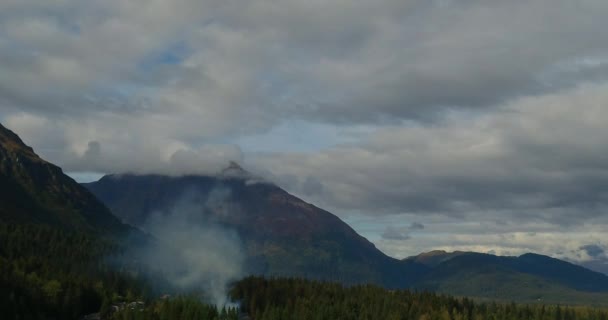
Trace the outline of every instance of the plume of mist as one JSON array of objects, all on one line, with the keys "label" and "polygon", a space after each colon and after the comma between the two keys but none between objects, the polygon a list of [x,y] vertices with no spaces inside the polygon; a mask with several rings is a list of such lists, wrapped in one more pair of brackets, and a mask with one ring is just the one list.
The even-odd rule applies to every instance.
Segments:
[{"label": "plume of mist", "polygon": [[183,292],[204,292],[206,298],[219,307],[225,306],[228,301],[227,296],[228,285],[232,281],[237,280],[243,276],[244,255],[239,237],[236,232],[225,227],[216,222],[218,215],[224,215],[239,208],[230,202],[230,189],[217,188],[203,195],[195,190],[191,190],[183,195],[169,210],[158,211],[149,217],[142,229],[151,234],[157,241],[138,250],[137,256],[141,262],[148,266],[149,270],[162,276],[173,287]]}]

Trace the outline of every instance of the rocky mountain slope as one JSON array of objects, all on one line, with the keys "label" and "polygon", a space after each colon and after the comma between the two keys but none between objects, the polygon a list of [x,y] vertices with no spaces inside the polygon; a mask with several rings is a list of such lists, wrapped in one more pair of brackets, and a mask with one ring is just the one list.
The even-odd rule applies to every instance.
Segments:
[{"label": "rocky mountain slope", "polygon": [[428,270],[426,266],[410,261],[400,261],[387,256],[336,216],[296,197],[275,185],[254,178],[235,163],[217,176],[188,176],[174,177],[155,175],[109,175],[96,182],[85,185],[117,215],[126,222],[144,229],[151,216],[176,214],[175,210],[196,210],[196,223],[205,224],[209,223],[218,224],[231,231],[235,231],[241,239],[247,255],[247,269],[249,273],[277,276],[282,275],[341,281],[347,283],[373,282],[391,287],[404,287],[413,283]]},{"label": "rocky mountain slope", "polygon": [[130,228],[122,223],[90,192],[62,172],[60,168],[42,159],[13,132],[0,125],[0,221],[22,223],[33,223],[53,225],[68,229],[106,234],[116,234],[129,232]]}]

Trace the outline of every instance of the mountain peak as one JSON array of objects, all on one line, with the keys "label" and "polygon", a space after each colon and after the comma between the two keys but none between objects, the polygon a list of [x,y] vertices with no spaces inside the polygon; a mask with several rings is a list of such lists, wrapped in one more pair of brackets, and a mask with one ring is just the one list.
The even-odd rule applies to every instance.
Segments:
[{"label": "mountain peak", "polygon": [[451,252],[447,252],[443,250],[432,250],[434,251],[424,252],[418,255],[407,258],[403,260],[409,260],[413,261],[432,267],[434,267],[440,264],[453,258],[467,253],[468,252],[457,251]]},{"label": "mountain peak", "polygon": [[[191,223],[214,223],[241,239],[247,261],[244,267],[246,271],[255,274],[307,277],[352,283],[371,282],[392,287],[411,283],[426,267],[413,263],[403,263],[385,255],[370,242],[356,233],[353,229],[333,214],[309,204],[278,187],[253,176],[234,161],[218,176],[197,175],[175,176],[150,175],[146,176],[127,175],[122,179],[105,179],[85,185],[119,217],[135,226],[146,226],[147,220],[161,212],[170,220],[183,219],[180,213],[185,203],[195,219]],[[403,277],[404,270],[409,270],[415,275]]]},{"label": "mountain peak", "polygon": [[124,225],[100,202],[86,189],[64,174],[61,168],[42,159],[13,132],[0,124],[0,190],[0,221],[5,221],[25,223],[39,223],[57,226],[75,230],[117,234],[131,230]]},{"label": "mountain peak", "polygon": [[251,178],[252,174],[246,170],[241,167],[238,163],[234,161],[230,161],[228,166],[225,168],[220,172],[219,176],[223,177],[236,178]]},{"label": "mountain peak", "polygon": [[0,124],[0,151],[3,151],[17,157],[17,162],[19,157],[25,157],[31,160],[38,162],[42,161],[32,148],[28,146],[21,140],[19,136],[12,131]]},{"label": "mountain peak", "polygon": [[234,170],[245,171],[237,162],[233,161],[229,161],[229,166],[223,170]]}]

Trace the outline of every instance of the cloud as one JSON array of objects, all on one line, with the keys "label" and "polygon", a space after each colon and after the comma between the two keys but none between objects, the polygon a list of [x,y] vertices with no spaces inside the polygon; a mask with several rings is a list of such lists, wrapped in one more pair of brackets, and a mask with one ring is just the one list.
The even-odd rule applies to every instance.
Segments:
[{"label": "cloud", "polygon": [[381,236],[383,239],[392,240],[402,240],[400,241],[407,240],[408,240],[412,237],[403,230],[398,228],[390,227],[390,226],[385,229]]},{"label": "cloud", "polygon": [[421,223],[417,222],[413,222],[410,226],[409,228],[412,230],[421,230],[425,228],[425,226]]},{"label": "cloud", "polygon": [[4,124],[18,133],[27,144],[33,145],[36,151],[47,160],[60,165],[67,171],[80,172],[125,173],[153,173],[174,175],[189,174],[215,174],[226,168],[230,161],[243,162],[243,153],[237,145],[222,143],[206,143],[202,141],[195,144],[188,144],[156,131],[154,125],[146,126],[147,133],[145,139],[129,132],[131,124],[127,121],[111,117],[105,119],[109,122],[84,120],[79,122],[66,121],[57,119],[48,119],[27,113],[16,113],[5,118]]},{"label": "cloud", "polygon": [[[377,214],[413,213],[421,215],[432,214],[477,218],[477,213],[495,221],[518,218],[527,221],[546,221],[557,224],[575,224],[585,222],[592,218],[603,219],[608,191],[606,162],[608,154],[603,151],[608,133],[604,124],[608,119],[608,110],[602,106],[608,99],[606,83],[581,87],[560,93],[523,98],[504,105],[496,112],[479,116],[458,115],[434,126],[416,125],[387,126],[379,128],[361,143],[341,145],[318,152],[261,154],[251,162],[260,167],[271,168],[276,175],[288,175],[300,180],[311,175],[322,181],[327,192],[315,197],[316,201],[344,209],[357,209]],[[287,187],[297,192],[298,183],[293,183]]]},{"label": "cloud", "polygon": [[83,156],[85,158],[90,161],[97,157],[101,156],[101,144],[97,141],[90,141],[86,150]]},{"label": "cloud", "polygon": [[[23,137],[40,155],[71,172],[197,174],[218,173],[230,160],[242,163],[289,190],[346,217],[353,211],[379,219],[403,214],[425,226],[396,224],[397,233],[379,226],[371,236],[382,242],[381,235],[412,236],[405,247],[387,239],[384,248],[394,254],[440,246],[439,239],[456,247],[510,253],[528,250],[586,256],[581,247],[596,242],[578,235],[568,246],[534,245],[540,238],[560,243],[583,225],[608,226],[605,213],[608,196],[607,145],[608,35],[605,31],[608,2],[599,0],[465,1],[427,0],[335,1],[257,1],[247,2],[207,0],[145,1],[7,0],[0,3],[0,121]],[[436,229],[436,219],[444,219],[465,229]],[[506,238],[488,236],[478,228],[497,231]],[[464,220],[479,222],[474,231],[460,224]],[[511,245],[511,236],[526,241]]]},{"label": "cloud", "polygon": [[[0,118],[42,152],[44,156],[71,171],[138,171],[144,158],[166,162],[178,150],[196,150],[211,145],[222,145],[296,121],[324,124],[383,126],[387,124],[400,125],[404,121],[442,122],[456,110],[491,112],[513,99],[571,89],[583,83],[605,81],[608,69],[608,44],[603,28],[608,5],[601,1],[587,1],[574,7],[570,1],[399,1],[361,2],[341,1],[289,1],[279,4],[269,0],[251,2],[178,0],[173,2],[82,1],[10,1],[1,5],[0,30]],[[104,145],[101,161],[81,161],[90,140]],[[15,117],[42,118],[42,123],[26,125]],[[193,170],[192,163],[184,160],[182,173]],[[428,206],[432,200],[417,198],[421,206]],[[142,165],[150,172],[161,165]],[[138,155],[120,160],[121,154]]]},{"label": "cloud", "polygon": [[384,231],[381,235],[381,238],[385,240],[398,240],[402,241],[411,239],[412,238],[410,234],[412,232],[422,230],[424,229],[424,224],[417,222],[412,222],[409,226],[405,227],[398,227],[391,225],[387,226]]},{"label": "cloud", "polygon": [[589,223],[581,226],[570,227],[563,227],[541,222],[531,223],[509,223],[503,225],[482,219],[465,221],[459,218],[434,216],[422,217],[410,214],[400,214],[402,215],[369,217],[375,221],[371,228],[369,223],[359,224],[352,224],[357,229],[366,229],[364,235],[381,234],[386,230],[386,225],[398,225],[399,221],[417,218],[425,221],[425,227],[424,232],[417,232],[405,243],[398,240],[382,238],[377,239],[372,236],[378,248],[393,256],[404,257],[415,255],[423,251],[439,250],[454,251],[458,250],[484,252],[494,251],[497,255],[519,255],[529,252],[540,253],[583,264],[600,261],[602,256],[592,257],[580,248],[590,243],[602,243],[604,224],[594,225]]},{"label": "cloud", "polygon": [[581,82],[606,78],[607,35],[602,32],[607,5],[602,1],[589,1],[576,5],[568,1],[427,1],[423,0],[366,2],[336,1],[286,1],[279,5],[270,0],[251,2],[178,0],[171,3],[111,0],[90,2],[68,1],[47,2],[35,1],[2,5],[0,41],[0,60],[5,69],[0,77],[0,98],[6,106],[28,112],[74,116],[88,116],[109,113],[131,118],[144,117],[146,123],[162,117],[171,122],[185,121],[188,125],[167,124],[187,137],[194,117],[200,125],[196,128],[211,135],[265,130],[287,118],[301,118],[325,122],[373,122],[398,119],[434,119],[453,108],[486,109],[513,98],[576,86]]},{"label": "cloud", "polygon": [[305,194],[310,195],[316,195],[321,194],[324,192],[324,188],[322,183],[317,179],[313,177],[307,177],[302,186],[302,189]]},{"label": "cloud", "polygon": [[585,251],[587,255],[591,257],[596,258],[605,254],[605,250],[603,247],[596,244],[589,244],[587,245],[582,246],[578,249]]}]

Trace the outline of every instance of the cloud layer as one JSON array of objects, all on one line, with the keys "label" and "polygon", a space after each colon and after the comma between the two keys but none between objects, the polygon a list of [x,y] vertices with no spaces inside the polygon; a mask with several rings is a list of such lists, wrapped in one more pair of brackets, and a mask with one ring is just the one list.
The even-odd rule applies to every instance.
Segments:
[{"label": "cloud layer", "polygon": [[[242,162],[291,191],[349,218],[351,212],[379,217],[411,216],[402,225],[376,228],[373,236],[392,255],[441,247],[415,241],[420,235],[441,232],[431,227],[435,217],[454,222],[454,230],[441,230],[442,242],[467,235],[469,245],[483,242],[501,252],[518,252],[527,248],[558,256],[560,250],[577,260],[600,260],[593,246],[605,247],[608,242],[577,236],[584,225],[608,226],[605,212],[608,194],[607,146],[608,59],[607,2],[601,0],[463,1],[446,0],[316,1],[225,1],[208,0],[144,1],[7,0],[0,3],[0,122],[16,131],[44,157],[71,172],[215,173],[232,160]],[[463,221],[510,226],[505,234],[549,232],[551,241],[575,240],[565,248],[528,245],[536,240],[528,237],[513,250],[487,234],[479,237],[462,226]],[[409,229],[411,222],[424,223],[425,229]]]},{"label": "cloud layer", "polygon": [[432,125],[412,125],[386,126],[377,130],[361,143],[338,146],[314,153],[288,153],[261,155],[256,158],[261,166],[270,166],[275,174],[291,175],[321,181],[323,187],[329,191],[318,195],[325,201],[345,208],[370,210],[379,213],[402,212],[450,212],[463,215],[476,211],[495,212],[498,220],[502,211],[507,210],[510,218],[532,217],[556,223],[578,223],[590,218],[603,216],[607,193],[608,155],[602,146],[608,144],[608,131],[604,125],[608,119],[608,109],[603,103],[608,100],[608,85],[592,85],[554,94],[517,99],[494,112],[477,117],[457,116]]}]

